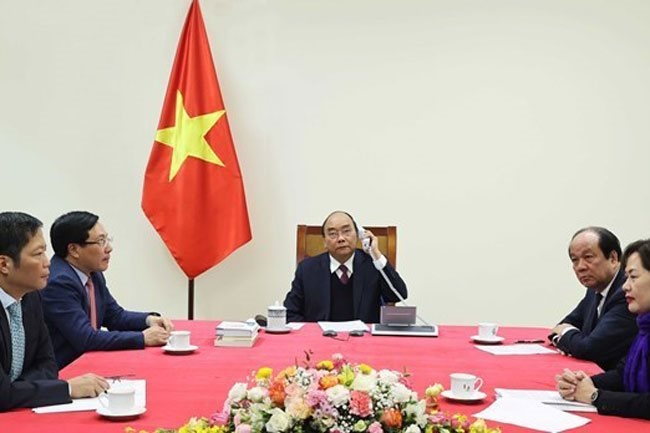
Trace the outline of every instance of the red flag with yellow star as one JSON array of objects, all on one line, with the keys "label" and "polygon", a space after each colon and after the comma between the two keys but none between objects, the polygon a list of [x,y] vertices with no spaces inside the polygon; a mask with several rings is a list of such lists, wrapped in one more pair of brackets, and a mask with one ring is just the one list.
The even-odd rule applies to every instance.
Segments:
[{"label": "red flag with yellow star", "polygon": [[187,277],[194,278],[220,262],[236,249],[252,239],[242,178],[217,78],[198,0],[192,1],[180,39],[155,139],[145,174],[142,203],[142,209]]}]

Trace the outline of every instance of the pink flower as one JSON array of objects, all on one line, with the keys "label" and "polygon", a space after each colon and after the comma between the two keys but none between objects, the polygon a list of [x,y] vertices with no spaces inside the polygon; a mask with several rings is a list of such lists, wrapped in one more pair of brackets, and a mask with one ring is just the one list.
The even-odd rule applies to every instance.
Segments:
[{"label": "pink flower", "polygon": [[383,433],[383,430],[380,423],[376,421],[375,421],[368,426],[368,433]]},{"label": "pink flower", "polygon": [[332,355],[332,361],[335,369],[340,369],[346,362],[342,354],[338,353]]},{"label": "pink flower", "polygon": [[221,411],[223,412],[218,412],[213,414],[210,418],[209,422],[211,426],[225,427],[228,423],[229,413],[225,411]]},{"label": "pink flower", "polygon": [[235,433],[251,433],[251,426],[248,424],[244,424],[244,423],[238,425],[235,430]]},{"label": "pink flower", "polygon": [[350,392],[350,413],[358,416],[363,418],[368,416],[372,414],[372,402],[370,396],[365,392],[355,390]]}]

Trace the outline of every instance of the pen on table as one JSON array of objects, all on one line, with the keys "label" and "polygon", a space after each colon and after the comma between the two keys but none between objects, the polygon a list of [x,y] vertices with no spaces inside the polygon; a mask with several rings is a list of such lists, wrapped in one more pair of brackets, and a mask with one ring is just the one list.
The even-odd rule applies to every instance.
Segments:
[{"label": "pen on table", "polygon": [[119,381],[122,379],[130,377],[134,377],[136,375],[133,373],[129,373],[127,374],[117,375],[107,376],[104,378],[108,380]]},{"label": "pen on table", "polygon": [[542,339],[538,339],[534,340],[518,340],[513,343],[515,344],[540,344],[544,343],[544,340]]}]

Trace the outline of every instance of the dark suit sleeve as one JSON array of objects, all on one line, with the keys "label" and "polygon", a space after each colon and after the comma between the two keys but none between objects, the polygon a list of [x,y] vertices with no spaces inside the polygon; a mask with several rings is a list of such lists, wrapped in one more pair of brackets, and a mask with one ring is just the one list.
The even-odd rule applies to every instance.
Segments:
[{"label": "dark suit sleeve", "polygon": [[[403,298],[406,299],[408,295],[407,288],[405,283],[397,272],[388,261],[383,270],[390,281]],[[382,299],[386,302],[399,302],[400,300],[393,292],[383,278],[380,275],[380,288]]]},{"label": "dark suit sleeve", "polygon": [[[601,315],[595,328],[589,334],[578,330],[569,330],[559,339],[557,346],[560,350],[577,358],[590,360],[596,362],[602,369],[610,369],[614,367],[620,358],[622,353],[626,352],[637,331],[635,319],[628,310],[623,294],[619,290],[611,300]],[[585,298],[577,308],[563,322],[572,324],[578,327],[583,323],[574,317],[580,313],[584,318]]]},{"label": "dark suit sleeve", "polygon": [[637,393],[625,392],[623,382],[624,360],[614,369],[592,377],[594,384],[599,390],[599,398],[593,403],[600,414],[607,415],[611,415],[634,418],[650,419],[650,393]]},{"label": "dark suit sleeve", "polygon": [[[78,353],[96,350],[144,349],[144,337],[141,331],[110,331],[94,330],[91,325],[88,314],[85,308],[86,299],[79,288],[80,283],[75,274],[61,273],[54,278],[51,278],[43,294],[45,315],[50,326],[58,331],[61,335],[74,349]],[[104,308],[103,302],[108,309],[98,314],[99,320],[107,314],[108,325],[113,326],[122,324],[116,317],[120,315],[119,310],[122,310],[105,288],[96,284],[96,298],[98,302],[98,308]]]},{"label": "dark suit sleeve", "polygon": [[304,313],[305,309],[304,305],[305,299],[303,274],[304,270],[303,261],[297,267],[291,286],[291,290],[287,294],[284,301],[284,305],[287,310],[287,322],[304,322],[305,318]]},{"label": "dark suit sleeve", "polygon": [[[67,382],[57,379],[58,372],[54,358],[48,332],[44,322],[40,298],[37,291],[23,296],[23,320],[26,340],[24,364],[22,375],[13,383],[6,372],[9,368],[9,359],[2,355],[2,367],[0,371],[0,411],[23,407],[33,407],[56,404],[66,403],[71,401]],[[3,353],[11,353],[11,346],[10,341],[5,341],[4,332],[0,335]],[[8,326],[6,318],[3,318],[2,326]]]}]

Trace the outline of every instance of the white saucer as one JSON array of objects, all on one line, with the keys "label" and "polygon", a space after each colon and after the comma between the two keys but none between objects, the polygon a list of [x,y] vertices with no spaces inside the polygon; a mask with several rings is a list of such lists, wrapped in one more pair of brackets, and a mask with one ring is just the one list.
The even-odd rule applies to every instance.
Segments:
[{"label": "white saucer", "polygon": [[193,352],[198,349],[198,346],[191,345],[184,348],[175,348],[168,345],[162,346],[162,350],[170,354],[188,354]]},{"label": "white saucer", "polygon": [[290,327],[286,327],[277,329],[271,329],[267,327],[266,329],[265,327],[265,332],[271,334],[283,334],[290,333],[292,329]]},{"label": "white saucer", "polygon": [[470,337],[473,342],[484,344],[498,344],[504,341],[505,339],[506,338],[500,336],[486,337],[482,337],[478,335],[475,335]]},{"label": "white saucer", "polygon": [[484,392],[476,391],[470,396],[455,396],[451,390],[445,390],[440,394],[444,397],[451,400],[462,401],[466,401],[470,402],[483,400],[487,396]]},{"label": "white saucer", "polygon": [[107,418],[114,420],[127,420],[136,418],[147,411],[145,407],[135,407],[131,410],[127,412],[121,413],[116,413],[112,412],[107,408],[101,406],[95,411],[100,415]]}]

